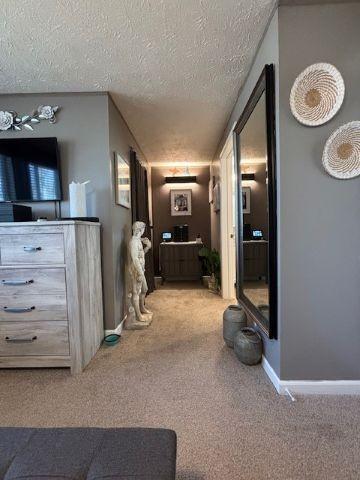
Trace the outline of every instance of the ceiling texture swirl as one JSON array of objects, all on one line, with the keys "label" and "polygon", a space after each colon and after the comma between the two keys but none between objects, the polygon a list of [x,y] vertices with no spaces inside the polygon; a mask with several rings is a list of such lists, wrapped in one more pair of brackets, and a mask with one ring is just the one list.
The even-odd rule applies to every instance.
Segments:
[{"label": "ceiling texture swirl", "polygon": [[97,91],[109,91],[150,163],[189,162],[209,162],[213,157],[220,138],[250,66],[275,4],[275,0],[15,0],[1,0],[1,26],[0,93],[82,92]]}]

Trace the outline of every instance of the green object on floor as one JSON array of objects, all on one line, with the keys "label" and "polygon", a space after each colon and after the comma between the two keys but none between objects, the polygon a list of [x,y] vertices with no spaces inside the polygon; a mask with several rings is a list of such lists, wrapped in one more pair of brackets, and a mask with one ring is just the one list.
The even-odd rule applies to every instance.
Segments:
[{"label": "green object on floor", "polygon": [[106,336],[105,335],[104,342],[107,346],[112,346],[116,345],[119,341],[120,339],[120,335],[116,334],[110,334]]},{"label": "green object on floor", "polygon": [[219,252],[215,249],[210,249],[204,246],[199,250],[198,254],[202,262],[203,266],[204,273],[211,276],[215,278],[216,286],[215,284],[216,289],[219,289],[221,285],[221,265]]}]

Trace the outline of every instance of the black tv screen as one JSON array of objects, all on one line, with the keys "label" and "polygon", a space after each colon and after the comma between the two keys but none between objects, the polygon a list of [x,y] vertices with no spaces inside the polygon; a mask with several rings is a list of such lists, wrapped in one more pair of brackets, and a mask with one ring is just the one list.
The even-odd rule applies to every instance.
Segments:
[{"label": "black tv screen", "polygon": [[58,147],[56,138],[32,138],[0,139],[0,202],[21,202],[57,201],[62,199],[61,182]]}]

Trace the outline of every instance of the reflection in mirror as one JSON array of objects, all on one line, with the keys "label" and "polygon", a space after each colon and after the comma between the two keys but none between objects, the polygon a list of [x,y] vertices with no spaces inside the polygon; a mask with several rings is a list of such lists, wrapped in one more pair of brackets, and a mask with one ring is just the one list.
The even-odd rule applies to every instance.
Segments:
[{"label": "reflection in mirror", "polygon": [[237,247],[238,251],[237,272],[237,297],[252,318],[270,338],[276,338],[277,334],[277,243],[276,214],[275,122],[274,107],[274,65],[266,65],[234,130],[237,177]]},{"label": "reflection in mirror", "polygon": [[268,330],[269,306],[268,269],[268,231],[267,178],[267,149],[266,126],[266,106],[265,91],[260,98],[240,134],[240,167],[241,177],[248,178],[250,173],[255,176],[252,180],[241,180],[242,191],[243,225],[243,292],[251,302],[264,315],[265,326]]}]

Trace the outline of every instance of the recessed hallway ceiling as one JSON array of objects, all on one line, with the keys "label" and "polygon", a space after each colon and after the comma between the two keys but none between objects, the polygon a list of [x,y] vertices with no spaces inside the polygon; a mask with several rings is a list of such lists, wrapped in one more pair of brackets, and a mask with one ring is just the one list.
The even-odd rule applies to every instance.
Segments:
[{"label": "recessed hallway ceiling", "polygon": [[0,74],[0,93],[110,91],[115,101],[138,141],[149,162],[209,161],[213,157],[219,140],[274,6],[275,0],[84,0],[20,0],[1,0],[2,20]]}]

